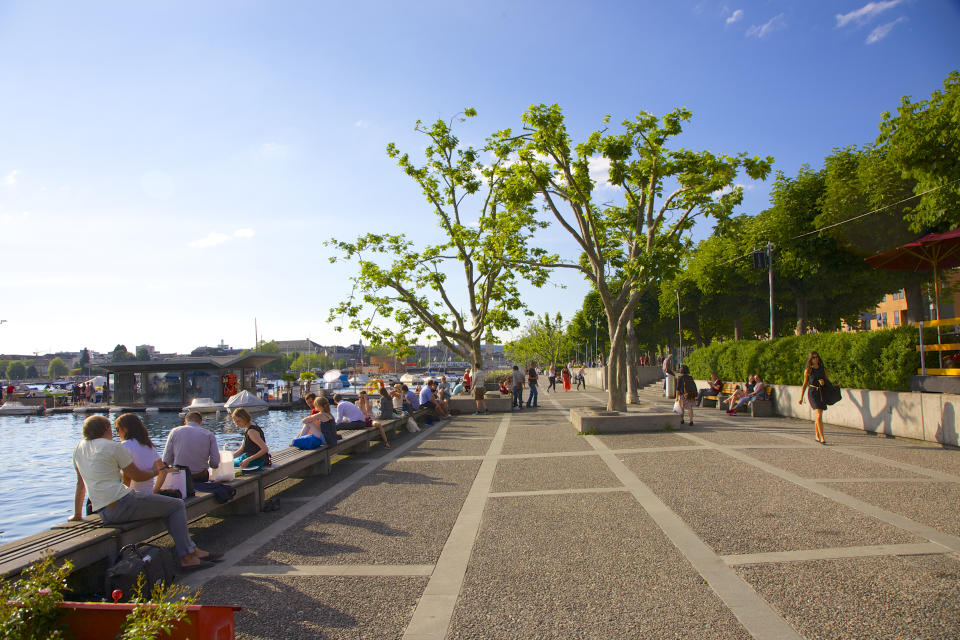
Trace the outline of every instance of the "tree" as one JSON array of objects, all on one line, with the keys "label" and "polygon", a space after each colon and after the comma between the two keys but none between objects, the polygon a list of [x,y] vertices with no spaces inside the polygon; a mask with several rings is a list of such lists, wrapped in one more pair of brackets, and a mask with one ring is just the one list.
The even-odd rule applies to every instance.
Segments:
[{"label": "tree", "polygon": [[29,379],[35,378],[39,378],[39,373],[34,363],[31,362],[26,365],[25,377]]},{"label": "tree", "polygon": [[[660,278],[676,270],[679,256],[689,244],[689,232],[698,216],[725,219],[742,200],[743,189],[734,183],[741,169],[754,180],[768,175],[773,158],[716,155],[708,151],[669,150],[668,143],[682,132],[682,124],[691,118],[691,112],[680,108],[660,118],[641,112],[635,119],[624,121],[622,133],[607,133],[606,129],[591,134],[586,141],[573,147],[559,106],[538,105],[530,108],[522,117],[530,135],[520,152],[516,170],[527,186],[542,198],[546,211],[574,238],[581,252],[577,259],[539,264],[553,268],[571,268],[581,271],[598,292],[606,316],[610,341],[607,410],[625,410],[627,400],[636,401],[635,377],[627,357],[627,335],[642,294]],[[608,182],[623,191],[623,205],[601,204],[594,199],[595,184],[590,175],[591,161],[609,163]]]},{"label": "tree", "polygon": [[559,312],[552,317],[547,312],[529,322],[521,336],[505,345],[505,352],[512,361],[526,364],[534,361],[545,364],[557,363],[571,351],[573,344],[566,330],[562,316]]},{"label": "tree", "polygon": [[[281,374],[287,371],[294,356],[289,356],[285,354],[281,354],[281,357],[262,366],[261,369],[265,372]],[[260,340],[252,351],[260,353],[269,353],[276,354],[281,352],[279,345],[274,341],[266,341]],[[243,354],[250,353],[250,350],[245,350]],[[299,352],[295,354],[299,357]]]},{"label": "tree", "polygon": [[[367,234],[350,243],[334,239],[329,242],[344,258],[359,263],[359,274],[353,278],[354,294],[331,310],[330,318],[347,317],[350,326],[374,345],[385,344],[397,350],[415,342],[424,333],[436,334],[444,346],[477,368],[482,366],[481,341],[491,339],[493,332],[512,329],[520,326],[514,314],[525,307],[517,285],[520,278],[537,287],[545,283],[549,273],[537,263],[546,253],[528,244],[534,232],[545,226],[537,221],[530,203],[533,194],[508,190],[519,185],[508,182],[510,160],[519,142],[508,129],[489,136],[482,150],[462,146],[453,132],[453,123],[439,120],[427,129],[418,120],[415,129],[426,136],[425,163],[418,166],[391,142],[386,152],[421,189],[444,237],[440,243],[418,248],[405,235]],[[508,263],[503,258],[531,258],[530,264]],[[481,151],[493,156],[489,166],[481,161]],[[472,118],[476,111],[467,108],[463,116]],[[373,312],[369,317],[360,317],[366,308]]]},{"label": "tree", "polygon": [[136,357],[128,351],[124,344],[117,344],[112,352],[112,362],[118,362],[131,361],[136,359]]},{"label": "tree", "polygon": [[87,368],[89,367],[90,361],[90,354],[88,349],[85,347],[81,350],[79,358],[78,365],[82,371],[82,373],[86,373]]},{"label": "tree", "polygon": [[912,229],[918,233],[926,229],[944,231],[960,226],[960,133],[960,72],[955,71],[946,76],[943,91],[935,91],[929,100],[913,103],[908,96],[903,97],[896,117],[887,112],[881,115],[880,134],[876,142],[879,148],[901,172],[903,178],[915,181],[915,192],[919,194],[933,189],[937,190],[922,196],[919,201],[906,215]]},{"label": "tree", "polygon": [[26,367],[22,361],[10,361],[6,369],[6,377],[11,380],[23,380],[26,376]]},{"label": "tree", "polygon": [[62,377],[68,373],[69,369],[63,360],[59,357],[55,357],[50,363],[48,367],[48,375],[51,380]]},{"label": "tree", "polygon": [[135,359],[138,361],[150,361],[150,356],[149,352],[146,347],[140,346],[136,348],[136,352]]},{"label": "tree", "polygon": [[290,363],[290,370],[298,372],[307,371],[313,369],[318,369],[323,368],[321,355],[315,354],[301,354]]}]

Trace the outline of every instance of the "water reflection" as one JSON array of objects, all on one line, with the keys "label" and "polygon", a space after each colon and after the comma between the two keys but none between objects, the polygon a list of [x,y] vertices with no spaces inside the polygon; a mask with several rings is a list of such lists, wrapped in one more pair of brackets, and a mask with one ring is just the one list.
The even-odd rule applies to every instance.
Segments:
[{"label": "water reflection", "polygon": [[[0,416],[0,545],[44,530],[67,519],[72,513],[76,477],[72,464],[72,451],[81,437],[83,414],[62,414],[42,417],[32,417],[28,423],[24,417]],[[264,431],[268,445],[273,452],[286,447],[299,431],[305,411],[272,411],[254,416],[254,420]],[[215,434],[220,447],[239,448],[243,434],[233,423],[227,413],[205,415],[203,424]],[[161,454],[169,430],[183,423],[176,413],[139,413],[152,440]]]}]

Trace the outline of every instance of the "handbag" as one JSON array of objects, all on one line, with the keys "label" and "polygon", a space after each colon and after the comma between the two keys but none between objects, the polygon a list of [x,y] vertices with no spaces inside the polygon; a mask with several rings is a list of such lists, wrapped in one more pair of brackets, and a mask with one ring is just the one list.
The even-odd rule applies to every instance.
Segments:
[{"label": "handbag", "polygon": [[120,551],[118,559],[106,572],[105,589],[108,595],[119,589],[122,593],[120,600],[125,602],[135,595],[135,590],[139,576],[143,576],[144,580],[142,592],[142,596],[149,597],[154,586],[159,583],[170,584],[174,578],[177,564],[170,550],[164,547],[143,543],[125,545]]},{"label": "handbag", "polygon": [[167,474],[160,488],[162,490],[178,491],[181,498],[187,498],[187,491],[186,478],[188,474],[181,469],[171,470],[167,470]]},{"label": "handbag", "polygon": [[841,398],[841,387],[825,380],[823,387],[822,385],[820,389],[822,402],[827,405],[832,405],[838,402]]}]

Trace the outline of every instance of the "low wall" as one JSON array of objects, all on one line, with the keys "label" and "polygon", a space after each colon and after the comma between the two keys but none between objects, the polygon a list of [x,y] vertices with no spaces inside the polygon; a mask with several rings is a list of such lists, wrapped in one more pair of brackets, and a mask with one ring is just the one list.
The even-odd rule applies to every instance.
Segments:
[{"label": "low wall", "polygon": [[[957,422],[960,405],[960,395],[910,392],[881,391],[843,388],[841,400],[824,411],[824,422],[880,434],[910,438],[960,447]],[[774,389],[773,404],[777,415],[813,421],[813,414],[806,397],[802,405],[798,404],[801,387],[792,385],[771,385]],[[709,386],[706,380],[696,380],[698,388]]]},{"label": "low wall", "polygon": [[[584,374],[585,381],[589,388],[598,388],[606,390],[606,367],[586,368]],[[654,366],[638,367],[635,369],[638,380],[639,386],[642,387],[662,379],[663,377],[660,367]]]}]

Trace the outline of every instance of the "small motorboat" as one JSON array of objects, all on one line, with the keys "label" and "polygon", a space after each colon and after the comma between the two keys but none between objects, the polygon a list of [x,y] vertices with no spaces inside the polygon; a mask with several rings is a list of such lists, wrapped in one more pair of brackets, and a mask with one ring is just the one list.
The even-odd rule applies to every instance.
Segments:
[{"label": "small motorboat", "polygon": [[224,403],[223,408],[228,411],[239,408],[243,408],[251,414],[255,413],[264,412],[269,410],[269,403],[247,390],[241,390],[240,392],[232,396]]},{"label": "small motorboat", "polygon": [[424,380],[423,377],[417,374],[405,373],[400,378],[400,382],[409,386],[410,385],[423,384]]},{"label": "small motorboat", "polygon": [[212,398],[206,397],[200,397],[198,398],[194,398],[190,405],[183,408],[182,412],[185,413],[191,412],[206,413],[214,413],[224,410],[224,403],[215,403]]},{"label": "small motorboat", "polygon": [[35,406],[25,405],[16,400],[9,400],[0,406],[0,416],[7,415],[40,415],[44,410],[42,406]]}]

